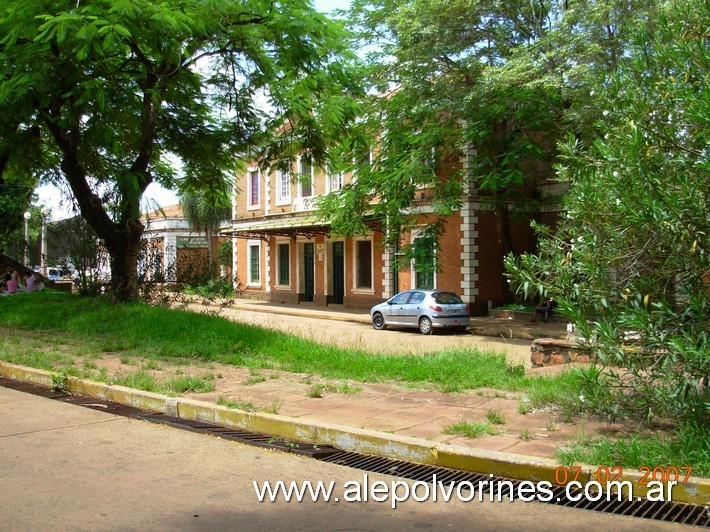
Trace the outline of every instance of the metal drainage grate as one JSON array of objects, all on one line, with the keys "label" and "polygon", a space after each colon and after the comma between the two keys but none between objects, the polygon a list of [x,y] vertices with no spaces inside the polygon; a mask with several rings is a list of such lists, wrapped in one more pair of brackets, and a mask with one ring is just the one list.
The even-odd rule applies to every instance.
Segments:
[{"label": "metal drainage grate", "polygon": [[[399,460],[366,455],[344,451],[322,458],[322,461],[341,465],[370,472],[391,475],[417,481],[430,482],[435,473],[437,482],[441,482],[447,485],[453,481],[455,486],[465,482],[464,487],[471,485],[484,487],[483,493],[490,497],[492,485],[498,485],[498,480],[510,483],[500,490],[501,498],[510,499],[510,487],[516,492],[522,481],[508,478],[458,470],[436,466],[417,464]],[[584,493],[577,490],[573,500],[567,497],[565,486],[552,486],[553,497],[546,503],[575,508],[698,526],[710,528],[710,508],[704,506],[683,503],[650,501],[646,500],[638,501],[608,501],[604,498],[597,501],[591,501],[576,495]],[[494,491],[493,496],[498,497],[498,490]]]},{"label": "metal drainage grate", "polygon": [[[415,463],[341,450],[328,446],[320,446],[287,441],[264,434],[151,412],[113,402],[55,391],[47,387],[0,377],[0,386],[101,411],[199,433],[212,435],[224,439],[311,457],[326,462],[375,473],[385,474],[415,481],[431,482],[435,474],[437,481],[448,485],[453,481],[455,486],[465,483],[461,489],[471,486],[488,487],[501,486],[498,482],[503,482],[500,497],[510,499],[510,488],[516,492],[522,481],[503,477]],[[676,502],[638,501],[608,501],[604,498],[597,501],[591,501],[583,497],[568,498],[564,486],[551,486],[553,495],[549,501],[539,501],[567,507],[710,528],[710,507]],[[485,489],[481,492],[491,497],[491,489]],[[497,489],[493,496],[498,497]]]}]

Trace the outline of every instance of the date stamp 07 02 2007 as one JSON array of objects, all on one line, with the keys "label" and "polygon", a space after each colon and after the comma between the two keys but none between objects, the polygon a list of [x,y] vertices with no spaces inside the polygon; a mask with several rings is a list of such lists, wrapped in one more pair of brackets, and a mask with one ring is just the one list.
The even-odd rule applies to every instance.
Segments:
[{"label": "date stamp 07 02 2007", "polygon": [[[663,483],[672,482],[679,484],[685,485],[692,473],[692,466],[683,466],[679,467],[671,466],[668,467],[658,466],[652,468],[648,466],[640,466],[637,471],[643,475],[638,481],[639,485],[646,486],[651,482],[659,482]],[[565,485],[571,482],[578,482],[582,470],[582,466],[558,466],[555,471],[555,482],[559,485]],[[599,466],[593,474],[597,481],[603,483],[620,481],[623,476],[625,470],[620,466]]]}]

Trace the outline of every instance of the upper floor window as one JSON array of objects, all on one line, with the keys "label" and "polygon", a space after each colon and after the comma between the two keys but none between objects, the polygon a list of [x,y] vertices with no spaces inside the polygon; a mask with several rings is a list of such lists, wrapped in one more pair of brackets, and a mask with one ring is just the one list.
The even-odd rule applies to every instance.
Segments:
[{"label": "upper floor window", "polygon": [[299,161],[299,179],[300,197],[308,197],[313,196],[313,168],[309,160],[305,158],[301,158]]},{"label": "upper floor window", "polygon": [[277,198],[277,203],[286,203],[290,202],[291,198],[291,177],[290,172],[286,171],[278,170],[276,174]]},{"label": "upper floor window", "polygon": [[343,172],[336,172],[328,171],[327,176],[328,192],[332,192],[340,190],[343,186]]},{"label": "upper floor window", "polygon": [[248,171],[248,207],[252,208],[260,206],[260,173],[258,169],[252,169]]}]

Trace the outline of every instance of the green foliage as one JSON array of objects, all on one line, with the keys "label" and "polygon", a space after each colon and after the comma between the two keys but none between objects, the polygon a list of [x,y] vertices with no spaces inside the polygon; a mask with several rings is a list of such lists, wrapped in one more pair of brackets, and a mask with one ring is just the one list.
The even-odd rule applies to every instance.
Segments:
[{"label": "green foliage", "polygon": [[[2,179],[0,175],[0,220],[4,220],[8,223],[0,229],[0,248],[4,249],[4,253],[20,263],[24,261],[25,246],[27,246],[27,259],[30,267],[41,263],[38,241],[40,236],[43,219],[47,219],[50,213],[44,205],[37,203],[37,197],[32,194],[32,190],[29,185],[7,184],[2,185]],[[25,243],[24,224],[24,212],[30,212],[31,218],[27,221],[28,237]]]},{"label": "green foliage", "polygon": [[706,477],[710,475],[710,440],[707,436],[707,426],[694,423],[679,426],[672,434],[664,435],[644,436],[634,435],[616,440],[611,440],[602,437],[585,439],[570,443],[558,451],[557,456],[563,464],[589,464],[593,465],[622,464],[628,468],[638,468],[652,464],[678,467],[682,465],[692,464],[694,476]]},{"label": "green foliage", "polygon": [[60,247],[62,254],[67,257],[76,270],[76,277],[80,294],[86,296],[94,296],[100,292],[102,284],[108,283],[109,279],[107,259],[105,249],[101,244],[96,233],[86,221],[80,217],[76,216],[53,224],[48,227],[48,235],[54,239]]},{"label": "green foliage", "polygon": [[188,392],[197,393],[205,393],[214,391],[215,385],[212,379],[194,376],[186,376],[167,380],[160,387],[167,390],[169,394],[178,395]]},{"label": "green foliage", "polygon": [[68,389],[67,387],[68,381],[68,374],[64,371],[59,372],[51,374],[52,386],[52,390],[59,393],[66,393]]},{"label": "green foliage", "polygon": [[487,421],[477,422],[463,421],[444,428],[442,431],[443,434],[450,435],[462,436],[473,439],[477,439],[482,437],[500,434],[503,431],[497,428],[490,422],[486,420]]},{"label": "green foliage", "polygon": [[[177,360],[196,359],[246,366],[255,370],[262,368],[317,375],[324,378],[366,382],[390,381],[443,386],[453,392],[484,387],[508,390],[532,390],[539,386],[548,390],[547,400],[551,401],[555,390],[567,391],[567,376],[527,377],[519,367],[511,367],[503,354],[464,350],[444,350],[424,357],[417,355],[407,356],[365,352],[331,345],[323,345],[294,336],[230,321],[224,318],[137,303],[116,306],[102,298],[92,299],[45,291],[25,297],[0,298],[0,313],[6,317],[4,326],[17,329],[51,331],[54,337],[70,338],[72,344],[93,345],[100,337],[103,344],[110,341],[125,346],[124,356]],[[336,393],[352,393],[358,388],[344,385],[334,385]],[[43,308],[43,313],[37,313],[38,304]]]},{"label": "green foliage", "polygon": [[216,403],[219,405],[225,406],[228,408],[240,410],[248,412],[256,412],[258,409],[253,403],[249,402],[233,401],[227,398],[221,396],[217,398]]},{"label": "green foliage", "polygon": [[23,214],[28,208],[30,203],[33,186],[23,183],[8,183],[0,175],[0,219],[5,221],[0,230],[0,247],[9,250],[9,243],[15,240],[22,239],[24,235],[21,234],[23,222]]},{"label": "green foliage", "polygon": [[231,267],[233,258],[233,253],[234,245],[232,239],[221,242],[218,246],[217,251],[217,256],[218,260],[221,265],[225,265]]},{"label": "green foliage", "polygon": [[[573,139],[563,146],[559,174],[572,185],[564,201],[567,214],[556,230],[539,226],[540,254],[507,259],[506,266],[515,289],[524,294],[545,293],[557,298],[561,310],[571,317],[604,369],[586,375],[586,394],[590,407],[610,417],[631,416],[649,419],[656,416],[710,423],[710,337],[708,319],[710,304],[708,237],[710,233],[710,176],[707,157],[709,104],[707,97],[709,55],[705,31],[710,22],[710,4],[705,0],[670,3],[659,19],[639,27],[624,56],[617,59],[617,68],[599,81],[596,94],[604,116],[596,126],[599,137],[588,145]],[[594,327],[587,322],[588,316],[597,316]]]},{"label": "green foliage", "polygon": [[[219,278],[219,279],[207,281],[206,283],[200,284],[193,288],[189,288],[187,292],[193,292],[205,298],[234,296],[234,288],[229,278]],[[191,284],[187,278],[186,283],[189,287]],[[203,281],[202,277],[198,277],[196,280]]]},{"label": "green foliage", "polygon": [[[399,245],[402,233],[421,223],[419,205],[429,202],[435,215],[426,219],[428,235],[437,239],[444,229],[445,218],[460,208],[463,198],[472,196],[496,215],[498,238],[504,252],[513,248],[508,221],[535,211],[543,200],[554,204],[556,198],[544,198],[538,185],[552,176],[552,165],[557,159],[556,142],[568,131],[586,139],[601,112],[590,92],[593,74],[614,63],[630,39],[625,23],[653,18],[655,0],[574,3],[546,0],[542,2],[455,0],[443,4],[435,0],[353,0],[350,11],[350,23],[364,45],[377,44],[369,49],[365,80],[377,95],[363,101],[364,112],[349,143],[333,157],[356,174],[356,181],[319,202],[321,215],[332,221],[333,233],[351,236],[366,232],[368,219],[380,219],[386,245]],[[403,246],[401,262],[415,261],[417,249]]]},{"label": "green foliage", "polygon": [[498,409],[491,409],[486,412],[486,420],[490,423],[494,425],[505,425],[506,421],[502,410]]},{"label": "green foliage", "polygon": [[[0,174],[14,172],[67,183],[88,223],[104,241],[110,255],[115,295],[121,300],[136,298],[136,252],[143,229],[139,219],[140,197],[152,181],[183,190],[221,191],[232,178],[236,159],[256,146],[269,145],[269,153],[310,150],[316,160],[323,161],[329,144],[338,137],[357,107],[347,96],[358,91],[349,74],[350,58],[344,47],[348,38],[341,25],[329,21],[304,0],[285,0],[276,7],[271,1],[191,0],[158,3],[147,0],[101,0],[85,2],[6,0],[0,9]],[[272,134],[286,122],[292,125],[288,134],[271,143]],[[264,95],[268,100],[268,108],[261,104]]]}]

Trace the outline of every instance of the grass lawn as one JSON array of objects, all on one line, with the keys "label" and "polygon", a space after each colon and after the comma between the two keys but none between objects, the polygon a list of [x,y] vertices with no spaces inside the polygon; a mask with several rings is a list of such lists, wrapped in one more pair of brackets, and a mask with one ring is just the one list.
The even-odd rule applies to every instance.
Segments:
[{"label": "grass lawn", "polygon": [[[218,316],[152,306],[141,303],[113,305],[103,298],[91,299],[50,291],[0,298],[0,312],[5,330],[0,345],[0,360],[57,372],[76,373],[74,355],[83,356],[85,373],[95,380],[106,380],[107,375],[92,370],[92,358],[109,354],[127,359],[139,357],[144,365],[134,373],[112,381],[128,386],[169,394],[209,391],[215,387],[209,378],[181,375],[165,382],[157,382],[147,370],[158,368],[162,360],[177,363],[216,363],[250,369],[263,382],[258,370],[273,370],[314,375],[325,378],[374,383],[392,383],[425,388],[435,388],[446,394],[482,388],[516,392],[523,397],[518,414],[524,414],[526,409],[558,405],[570,419],[580,413],[578,382],[572,371],[552,376],[528,376],[522,366],[511,366],[504,355],[459,349],[449,349],[423,356],[376,353],[321,344],[289,334],[234,322]],[[625,444],[605,439],[588,439],[574,443],[561,451],[558,457],[565,462],[612,463],[633,467],[636,462],[660,465],[694,465],[694,474],[710,476],[710,444],[702,429],[680,432],[677,438],[634,438]],[[467,434],[480,431],[482,427],[462,426],[452,427],[453,433]],[[488,419],[482,432],[496,433],[496,419]],[[314,386],[310,397],[319,397],[327,389]]]},{"label": "grass lawn", "polygon": [[[292,335],[233,322],[221,317],[142,304],[111,305],[104,299],[88,299],[57,292],[47,292],[0,299],[0,311],[4,317],[3,327],[51,334],[51,341],[75,346],[76,352],[118,353],[150,359],[190,359],[234,365],[255,369],[271,369],[366,382],[392,382],[412,384],[433,385],[443,392],[456,392],[469,389],[486,388],[528,392],[533,403],[538,395],[545,401],[573,393],[573,380],[569,374],[535,378],[526,376],[523,366],[510,366],[504,355],[452,349],[425,356],[406,356],[369,352],[321,344]],[[51,370],[59,370],[66,361],[61,358],[53,360],[32,349],[26,349],[20,360],[17,353],[12,353],[7,338],[0,352],[2,359]]]}]

